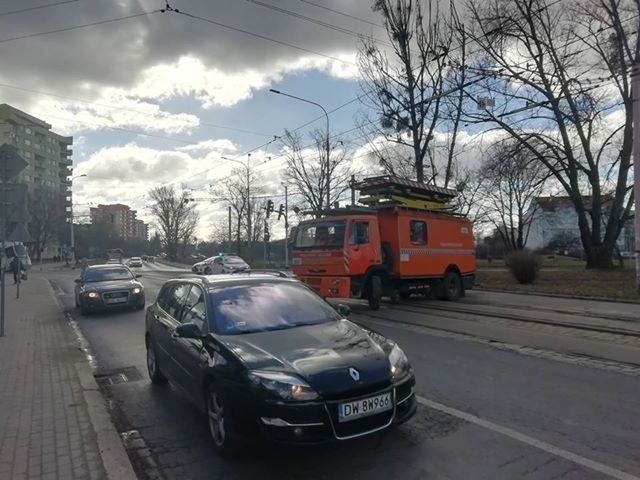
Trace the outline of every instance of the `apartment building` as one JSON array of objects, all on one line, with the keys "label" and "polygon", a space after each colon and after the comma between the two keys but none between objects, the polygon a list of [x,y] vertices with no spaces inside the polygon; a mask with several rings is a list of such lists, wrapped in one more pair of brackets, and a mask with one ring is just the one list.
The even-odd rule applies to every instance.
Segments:
[{"label": "apartment building", "polygon": [[73,137],[61,136],[51,131],[51,125],[44,121],[6,104],[0,104],[0,143],[6,143],[16,146],[20,154],[29,165],[20,174],[17,179],[18,183],[26,184],[29,190],[41,187],[49,188],[60,193],[70,200],[70,192],[71,182],[67,178],[71,175],[72,165],[72,151]]},{"label": "apartment building", "polygon": [[92,223],[104,223],[111,226],[116,234],[121,238],[125,240],[148,240],[148,225],[141,220],[137,219],[137,211],[131,209],[128,205],[120,204],[101,205],[90,208],[90,215]]}]

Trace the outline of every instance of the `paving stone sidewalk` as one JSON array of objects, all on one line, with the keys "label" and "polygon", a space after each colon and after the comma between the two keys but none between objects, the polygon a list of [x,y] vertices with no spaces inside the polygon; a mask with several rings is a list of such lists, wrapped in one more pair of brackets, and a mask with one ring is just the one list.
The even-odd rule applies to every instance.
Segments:
[{"label": "paving stone sidewalk", "polygon": [[16,291],[11,278],[7,276],[5,337],[0,337],[0,479],[101,479],[114,478],[105,471],[97,434],[92,421],[90,407],[87,403],[79,366],[88,367],[73,331],[56,302],[48,282],[37,273],[21,285],[21,298],[16,300]]}]

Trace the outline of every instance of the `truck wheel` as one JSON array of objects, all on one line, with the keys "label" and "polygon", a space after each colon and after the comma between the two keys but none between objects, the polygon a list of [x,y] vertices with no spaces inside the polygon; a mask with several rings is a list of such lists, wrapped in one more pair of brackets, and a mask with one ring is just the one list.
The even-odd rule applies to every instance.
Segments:
[{"label": "truck wheel", "polygon": [[448,271],[445,275],[442,281],[441,289],[441,295],[438,297],[443,300],[452,301],[459,299],[462,295],[462,282],[461,278],[459,274],[453,271]]},{"label": "truck wheel", "polygon": [[382,293],[382,284],[381,277],[375,274],[370,280],[368,300],[368,304],[370,309],[374,310],[378,310],[380,309]]}]

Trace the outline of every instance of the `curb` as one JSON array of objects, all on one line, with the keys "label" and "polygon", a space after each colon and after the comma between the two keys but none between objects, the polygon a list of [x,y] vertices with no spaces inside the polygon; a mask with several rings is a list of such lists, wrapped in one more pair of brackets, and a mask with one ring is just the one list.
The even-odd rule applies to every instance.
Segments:
[{"label": "curb", "polygon": [[635,304],[640,304],[640,300],[629,299],[629,300],[604,297],[559,294],[540,292],[534,292],[511,290],[504,289],[486,288],[479,285],[474,285],[473,290],[500,293],[506,293],[524,295],[548,297],[572,299],[580,300],[593,301],[628,304],[632,305]]},{"label": "curb", "polygon": [[82,389],[82,393],[88,409],[89,417],[95,433],[101,459],[109,480],[136,480],[137,478],[119,435],[112,422],[103,396],[95,379],[91,368],[87,362],[76,362],[75,367],[79,377]]},{"label": "curb", "polygon": [[[129,457],[125,449],[120,436],[113,423],[104,398],[93,374],[94,358],[90,350],[88,342],[75,321],[66,313],[65,318],[86,358],[84,362],[76,362],[74,366],[79,378],[82,394],[87,407],[90,422],[95,433],[100,456],[104,469],[109,480],[138,480],[135,473]],[[50,281],[47,281],[49,292],[57,306],[63,311],[64,307],[57,296]]]}]

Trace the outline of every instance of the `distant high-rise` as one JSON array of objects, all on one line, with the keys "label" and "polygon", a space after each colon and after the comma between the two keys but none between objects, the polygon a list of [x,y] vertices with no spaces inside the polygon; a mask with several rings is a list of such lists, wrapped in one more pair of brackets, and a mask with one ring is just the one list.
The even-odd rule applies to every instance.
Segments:
[{"label": "distant high-rise", "polygon": [[102,205],[90,208],[90,214],[92,223],[102,223],[110,226],[119,237],[125,240],[132,240],[136,239],[143,240],[148,240],[148,225],[141,220],[137,220],[137,212],[126,205],[122,204],[116,204]]}]

